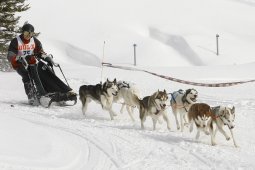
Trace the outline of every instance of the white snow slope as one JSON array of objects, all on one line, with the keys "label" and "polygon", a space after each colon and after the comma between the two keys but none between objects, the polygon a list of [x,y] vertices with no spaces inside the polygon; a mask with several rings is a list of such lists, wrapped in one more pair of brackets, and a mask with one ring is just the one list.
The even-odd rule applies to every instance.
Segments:
[{"label": "white snow slope", "polygon": [[[103,79],[113,79],[129,81],[135,83],[141,92],[141,96],[151,95],[154,91],[166,89],[168,93],[180,89],[195,88],[199,91],[198,102],[206,102],[212,106],[221,105],[234,105],[236,109],[236,125],[234,129],[235,137],[239,147],[235,148],[232,140],[226,141],[222,134],[218,133],[216,137],[218,146],[211,146],[209,136],[203,134],[198,141],[194,140],[196,131],[189,133],[188,128],[182,133],[177,130],[172,112],[168,107],[168,114],[171,124],[171,131],[167,130],[165,122],[157,125],[157,129],[153,132],[151,118],[146,119],[145,130],[140,130],[139,111],[135,110],[135,122],[131,121],[127,113],[119,114],[111,121],[108,113],[102,110],[100,105],[93,103],[89,105],[86,117],[82,115],[80,102],[71,107],[62,107],[54,105],[50,108],[28,106],[21,78],[16,72],[8,73],[0,72],[0,170],[73,170],[96,169],[236,169],[254,169],[255,147],[255,88],[254,83],[250,83],[228,87],[211,88],[207,87],[198,87],[169,81],[143,72],[129,71],[104,67],[100,67],[101,60],[115,64],[129,66],[133,63],[133,43],[137,43],[138,68],[145,69],[156,73],[181,79],[208,83],[250,80],[255,78],[254,64],[255,26],[255,0],[194,0],[190,1],[180,0],[158,0],[123,1],[113,0],[104,1],[96,0],[77,0],[69,1],[45,0],[43,1],[30,1],[31,9],[22,15],[22,20],[29,20],[41,34],[39,37],[46,51],[54,55],[54,60],[60,64],[71,87],[77,92],[80,86],[84,84],[95,84],[101,82],[101,70]],[[215,55],[215,33],[220,34],[220,56]],[[120,104],[116,103],[112,107],[117,113],[120,109]],[[56,67],[57,75],[62,78],[61,74]]]}]

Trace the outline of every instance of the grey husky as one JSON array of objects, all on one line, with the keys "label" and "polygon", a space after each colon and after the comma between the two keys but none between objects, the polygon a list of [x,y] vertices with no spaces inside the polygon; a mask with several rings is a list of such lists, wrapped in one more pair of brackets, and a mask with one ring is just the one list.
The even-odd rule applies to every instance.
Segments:
[{"label": "grey husky", "polygon": [[179,90],[169,94],[171,94],[171,98],[170,102],[172,109],[172,111],[175,117],[177,128],[179,131],[180,127],[179,122],[177,117],[177,113],[179,113],[181,126],[181,132],[183,132],[184,127],[184,123],[188,125],[187,118],[186,120],[188,111],[192,104],[194,104],[196,101],[198,94],[197,90],[193,89],[187,89],[186,91],[179,89],[181,90]]},{"label": "grey husky", "polygon": [[152,96],[147,96],[145,97],[141,100],[139,100],[140,106],[139,104],[139,109],[141,124],[141,128],[144,129],[144,123],[146,119],[147,116],[149,116],[152,118],[153,124],[153,130],[155,130],[157,121],[159,121],[159,117],[162,116],[164,117],[162,118],[166,121],[167,125],[167,127],[170,131],[170,123],[167,115],[166,108],[166,103],[168,99],[168,96],[165,90],[163,91],[159,91],[158,89],[158,91],[151,95]]},{"label": "grey husky", "polygon": [[82,104],[82,111],[85,116],[85,111],[86,113],[88,103],[92,100],[100,104],[102,104],[101,105],[103,109],[108,111],[112,121],[114,118],[114,116],[116,116],[115,112],[112,110],[113,96],[116,96],[118,93],[118,89],[115,78],[114,81],[110,81],[107,79],[103,84],[89,85],[84,85],[80,87],[79,92],[80,100]]},{"label": "grey husky", "polygon": [[215,106],[217,107],[212,107],[212,111],[213,115],[210,123],[209,124],[209,128],[211,136],[211,141],[212,145],[216,145],[215,138],[217,131],[218,130],[225,136],[226,140],[230,140],[230,138],[224,130],[223,128],[225,124],[226,125],[227,125],[231,133],[232,139],[233,137],[233,142],[235,147],[238,147],[233,134],[234,123],[235,117],[235,107],[233,106],[232,108],[223,106]]},{"label": "grey husky", "polygon": [[116,96],[114,96],[114,102],[118,102],[122,100],[123,100],[122,106],[120,112],[123,113],[125,107],[132,121],[136,121],[135,120],[133,116],[134,109],[135,107],[139,107],[139,104],[136,99],[138,98],[136,97],[140,98],[140,93],[138,89],[135,85],[135,84],[124,81],[119,81],[117,82],[118,90],[118,95]]}]

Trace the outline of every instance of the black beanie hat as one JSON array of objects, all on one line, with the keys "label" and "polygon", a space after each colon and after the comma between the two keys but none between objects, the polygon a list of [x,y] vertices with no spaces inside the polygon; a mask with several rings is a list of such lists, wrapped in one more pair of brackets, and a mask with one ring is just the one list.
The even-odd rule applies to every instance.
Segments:
[{"label": "black beanie hat", "polygon": [[24,26],[23,24],[22,31],[22,32],[26,31],[30,32],[34,32],[34,27],[30,24],[25,24]]}]

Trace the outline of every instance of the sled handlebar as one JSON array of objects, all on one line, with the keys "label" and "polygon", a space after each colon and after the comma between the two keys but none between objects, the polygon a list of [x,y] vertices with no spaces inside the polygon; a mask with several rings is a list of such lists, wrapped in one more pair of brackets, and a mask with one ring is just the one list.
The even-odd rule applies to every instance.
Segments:
[{"label": "sled handlebar", "polygon": [[46,56],[51,58],[51,61],[52,65],[54,65],[54,66],[59,68],[68,86],[70,87],[66,78],[64,74],[60,65],[61,64],[59,64],[55,62],[53,61],[55,60],[52,60],[53,59],[53,55],[52,54],[48,54],[50,55]]}]

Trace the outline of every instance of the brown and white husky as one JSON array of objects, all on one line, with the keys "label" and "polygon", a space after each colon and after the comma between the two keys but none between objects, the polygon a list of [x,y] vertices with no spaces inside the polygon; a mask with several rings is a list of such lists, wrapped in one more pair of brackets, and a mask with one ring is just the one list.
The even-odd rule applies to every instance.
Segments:
[{"label": "brown and white husky", "polygon": [[202,131],[207,135],[209,135],[208,128],[208,123],[210,122],[212,113],[209,105],[204,103],[194,103],[190,108],[188,112],[188,117],[190,124],[190,132],[194,131],[193,130],[193,124],[195,124],[197,128],[196,140],[197,139],[199,139],[200,133]]}]

